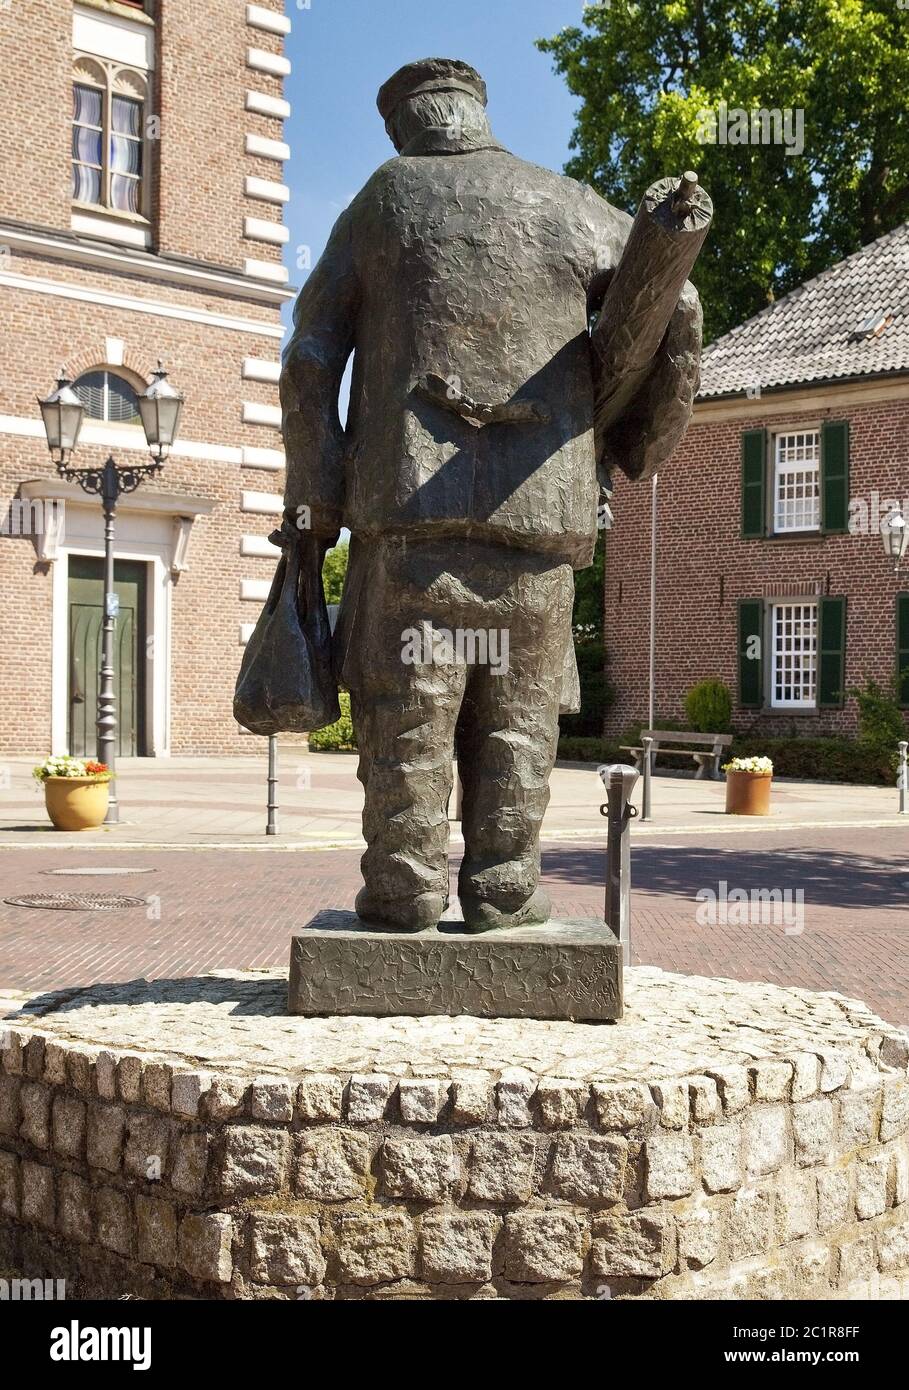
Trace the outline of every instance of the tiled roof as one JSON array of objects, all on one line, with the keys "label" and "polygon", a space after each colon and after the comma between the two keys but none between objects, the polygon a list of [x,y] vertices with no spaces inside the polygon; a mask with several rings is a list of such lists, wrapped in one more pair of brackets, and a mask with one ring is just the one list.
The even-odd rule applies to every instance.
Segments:
[{"label": "tiled roof", "polygon": [[[909,221],[818,275],[712,343],[703,354],[699,399],[816,382],[909,371]],[[878,333],[859,337],[859,329],[870,317],[891,319]]]}]

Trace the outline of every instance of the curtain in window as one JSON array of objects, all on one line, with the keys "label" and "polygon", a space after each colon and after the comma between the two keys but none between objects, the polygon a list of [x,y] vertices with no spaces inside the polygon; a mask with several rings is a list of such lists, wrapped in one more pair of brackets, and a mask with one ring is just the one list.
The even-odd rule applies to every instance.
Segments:
[{"label": "curtain in window", "polygon": [[112,100],[111,118],[112,122],[110,154],[111,172],[111,200],[113,208],[136,214],[140,212],[140,186],[142,145],[141,140],[142,102],[121,96],[114,96]]},{"label": "curtain in window", "polygon": [[75,83],[73,92],[72,165],[72,195],[75,200],[95,204],[102,203],[102,93],[95,88]]}]

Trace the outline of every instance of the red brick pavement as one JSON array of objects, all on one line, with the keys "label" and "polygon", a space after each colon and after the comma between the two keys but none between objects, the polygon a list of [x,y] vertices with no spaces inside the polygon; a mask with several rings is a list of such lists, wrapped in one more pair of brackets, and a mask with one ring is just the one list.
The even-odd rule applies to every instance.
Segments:
[{"label": "red brick pavement", "polygon": [[[776,832],[697,839],[685,835],[635,846],[633,860],[633,960],[674,970],[834,990],[862,998],[893,1023],[909,1028],[909,866],[906,829]],[[0,987],[53,988],[103,981],[199,974],[213,968],[285,965],[289,935],[324,906],[352,907],[359,880],[357,851],[110,851],[8,849],[0,852],[0,896],[62,890],[123,892],[147,898],[147,907],[101,913],[36,910],[0,904]],[[729,888],[803,890],[804,931],[788,935],[784,925],[698,925],[696,894],[725,880]],[[565,843],[546,848],[543,874],[559,916],[600,916],[602,909],[602,851]],[[49,868],[93,867],[151,868],[153,873],[95,877],[47,875]]]}]

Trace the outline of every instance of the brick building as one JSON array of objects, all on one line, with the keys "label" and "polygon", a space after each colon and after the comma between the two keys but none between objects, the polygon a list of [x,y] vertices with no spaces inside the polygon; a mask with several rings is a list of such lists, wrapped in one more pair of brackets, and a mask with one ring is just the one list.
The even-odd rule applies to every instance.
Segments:
[{"label": "brick building", "polygon": [[0,8],[0,309],[4,330],[0,351],[0,579],[5,597],[0,643],[0,750],[93,752],[96,678],[102,598],[102,520],[100,503],[54,475],[35,398],[52,388],[62,362],[87,408],[74,466],[100,464],[111,451],[121,465],[149,460],[135,403],[159,357],[186,398],[178,439],[162,473],[120,502],[116,540],[116,585],[121,601],[116,637],[121,755],[246,751],[260,742],[240,733],[231,716],[231,697],[242,646],[269,586],[276,553],[266,539],[281,508],[284,477],[277,387],[283,302],[291,296],[284,264],[283,120],[290,112],[281,87],[290,66],[281,49],[289,26],[281,0],[20,0]]},{"label": "brick building", "polygon": [[[846,692],[871,678],[884,684],[909,664],[909,556],[898,576],[882,544],[881,525],[897,501],[909,518],[909,228],[907,223],[831,268],[721,338],[705,351],[699,396],[687,436],[658,481],[655,709],[657,718],[684,720],[684,695],[700,678],[717,677],[731,687],[735,729],[772,735],[855,733],[857,708]],[[647,715],[651,508],[651,486],[617,481],[606,554],[605,625],[609,679],[617,691],[605,731],[612,736]]]}]

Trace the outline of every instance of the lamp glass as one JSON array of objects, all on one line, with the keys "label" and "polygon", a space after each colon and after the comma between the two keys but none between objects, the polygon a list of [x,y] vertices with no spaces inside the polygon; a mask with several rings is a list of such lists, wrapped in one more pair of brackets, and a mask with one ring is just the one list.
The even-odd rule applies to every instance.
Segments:
[{"label": "lamp glass", "polygon": [[909,528],[900,509],[896,508],[887,517],[882,528],[883,540],[886,552],[894,560],[898,562],[904,557],[909,541]]},{"label": "lamp glass", "polygon": [[154,379],[147,389],[138,399],[140,414],[149,449],[160,458],[168,452],[175,439],[184,401],[183,397],[167,382],[166,373],[160,365],[153,375]]},{"label": "lamp glass", "polygon": [[51,453],[68,454],[76,448],[84,414],[84,405],[65,378],[61,377],[55,390],[44,400],[39,400],[48,446]]}]

